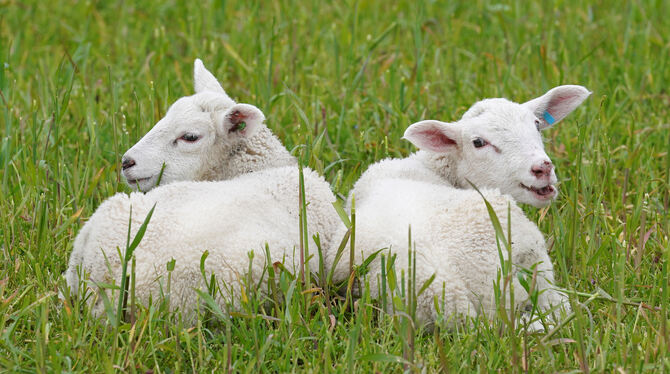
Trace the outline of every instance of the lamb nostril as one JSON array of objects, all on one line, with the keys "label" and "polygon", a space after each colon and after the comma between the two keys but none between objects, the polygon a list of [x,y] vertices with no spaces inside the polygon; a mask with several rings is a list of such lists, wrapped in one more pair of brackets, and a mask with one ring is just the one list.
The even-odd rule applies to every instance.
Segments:
[{"label": "lamb nostril", "polygon": [[548,175],[549,175],[553,169],[554,167],[554,166],[551,162],[547,161],[546,160],[543,164],[544,169],[545,168],[547,176]]},{"label": "lamb nostril", "polygon": [[122,161],[122,169],[125,170],[135,165],[136,164],[134,160],[130,158],[123,158]]},{"label": "lamb nostril", "polygon": [[538,178],[549,177],[553,169],[553,165],[551,162],[545,161],[543,163],[539,165],[535,165],[531,168],[531,172],[534,176]]}]

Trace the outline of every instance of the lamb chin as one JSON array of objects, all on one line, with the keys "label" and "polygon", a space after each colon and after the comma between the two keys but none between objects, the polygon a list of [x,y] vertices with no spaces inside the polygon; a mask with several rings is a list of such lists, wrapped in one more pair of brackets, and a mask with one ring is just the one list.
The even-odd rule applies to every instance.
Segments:
[{"label": "lamb chin", "polygon": [[147,179],[139,181],[137,184],[142,192],[147,192],[152,189],[156,187],[157,187],[156,182],[153,178],[147,178]]},{"label": "lamb chin", "polygon": [[130,179],[126,177],[126,182],[131,189],[145,192],[155,187],[155,182],[153,177],[142,178],[134,179]]}]

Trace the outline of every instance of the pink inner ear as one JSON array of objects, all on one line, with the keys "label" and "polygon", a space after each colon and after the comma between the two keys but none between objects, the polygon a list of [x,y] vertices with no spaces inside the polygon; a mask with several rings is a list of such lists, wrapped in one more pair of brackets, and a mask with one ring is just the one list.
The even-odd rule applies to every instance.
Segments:
[{"label": "pink inner ear", "polygon": [[436,147],[447,145],[456,145],[455,141],[448,137],[441,131],[437,129],[432,129],[427,131],[427,135],[430,140],[431,144]]},{"label": "pink inner ear", "polygon": [[423,138],[423,143],[421,148],[427,148],[433,151],[438,152],[442,152],[446,151],[453,146],[458,145],[455,141],[447,136],[440,130],[435,128],[430,128],[424,130],[420,132],[420,136]]},{"label": "pink inner ear", "polygon": [[547,111],[551,113],[554,118],[558,121],[562,119],[576,107],[575,102],[579,100],[579,98],[577,95],[565,94],[556,94],[551,99],[547,107]]},{"label": "pink inner ear", "polygon": [[574,99],[574,96],[570,95],[562,95],[558,94],[560,95],[555,95],[551,100],[549,104],[550,107],[558,106],[560,105],[564,105],[564,102],[567,101]]},{"label": "pink inner ear", "polygon": [[434,152],[450,152],[458,148],[458,133],[456,129],[451,128],[451,124],[430,120],[414,123],[406,130],[404,138],[411,142],[420,149],[427,150]]}]

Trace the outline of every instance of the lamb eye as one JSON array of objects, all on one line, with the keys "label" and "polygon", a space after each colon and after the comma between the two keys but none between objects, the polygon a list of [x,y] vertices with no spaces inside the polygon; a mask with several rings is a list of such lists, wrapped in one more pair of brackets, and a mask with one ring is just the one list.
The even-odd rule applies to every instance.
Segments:
[{"label": "lamb eye", "polygon": [[540,121],[537,119],[535,119],[535,125],[538,132],[540,131]]},{"label": "lamb eye", "polygon": [[198,135],[190,133],[186,133],[179,138],[179,139],[190,143],[195,142],[200,138]]},{"label": "lamb eye", "polygon": [[485,146],[488,144],[484,139],[480,138],[477,138],[473,140],[473,144],[475,148],[480,148]]}]

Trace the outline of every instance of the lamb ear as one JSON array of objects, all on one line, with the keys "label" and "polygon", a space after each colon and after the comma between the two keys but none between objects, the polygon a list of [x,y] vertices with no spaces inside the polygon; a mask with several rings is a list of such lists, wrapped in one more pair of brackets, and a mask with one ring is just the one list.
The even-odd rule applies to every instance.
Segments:
[{"label": "lamb ear", "polygon": [[263,125],[265,117],[262,111],[253,105],[245,104],[235,104],[228,110],[225,113],[222,120],[225,133],[231,136],[236,136],[248,138],[254,135]]},{"label": "lamb ear", "polygon": [[576,85],[564,85],[553,88],[542,96],[531,100],[523,104],[525,106],[535,113],[535,114],[541,121],[540,129],[547,128],[560,121],[564,118],[583,102],[591,93],[584,87]]},{"label": "lamb ear", "polygon": [[435,152],[448,152],[456,149],[460,147],[460,131],[453,124],[432,120],[425,120],[413,124],[406,129],[403,138],[409,141],[420,149]]},{"label": "lamb ear", "polygon": [[214,76],[206,69],[203,63],[200,59],[196,59],[194,63],[194,87],[195,93],[198,93],[206,91],[210,91],[222,94],[229,98],[225,91]]}]

